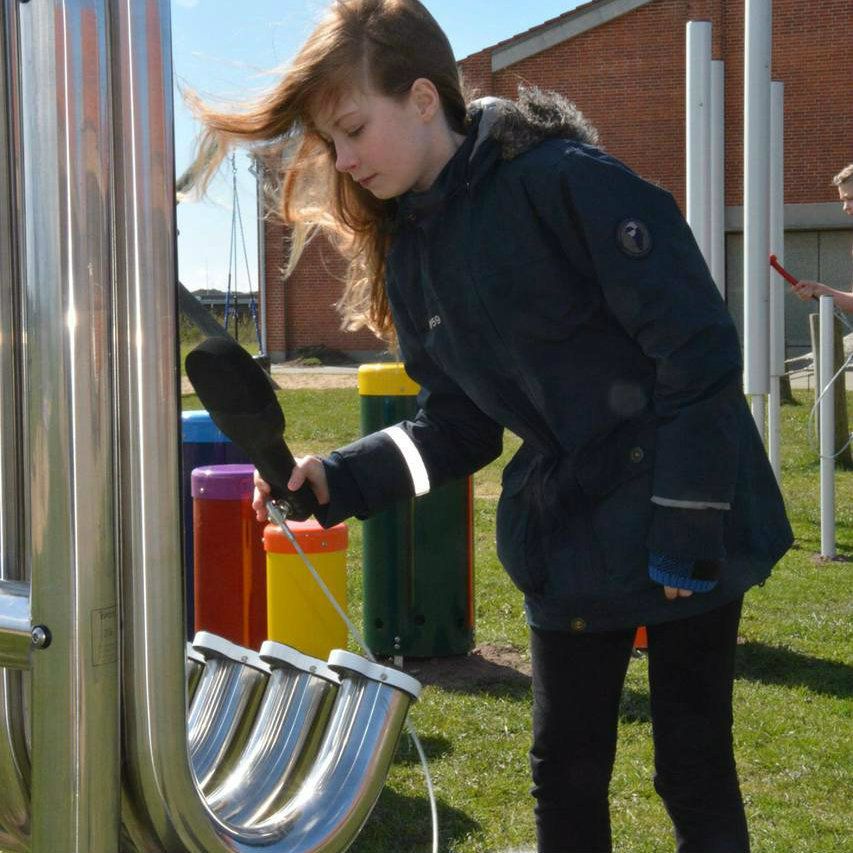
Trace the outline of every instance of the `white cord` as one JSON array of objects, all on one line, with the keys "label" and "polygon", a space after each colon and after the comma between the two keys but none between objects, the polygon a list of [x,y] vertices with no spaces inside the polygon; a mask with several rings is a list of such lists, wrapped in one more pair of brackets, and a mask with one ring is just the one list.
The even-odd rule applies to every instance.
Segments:
[{"label": "white cord", "polygon": [[[847,368],[853,360],[853,352],[845,360],[842,365],[829,382],[820,392],[810,412],[807,423],[807,433],[811,446],[818,454],[821,459],[819,444],[817,440],[817,434],[816,417],[820,403],[824,396]],[[847,448],[853,440],[853,434],[848,434],[848,440],[842,448],[833,454],[831,458],[838,458]],[[815,369],[816,381],[816,385],[818,379],[816,370]]]},{"label": "white cord", "polygon": [[[376,663],[376,659],[368,647],[364,638],[356,626],[348,616],[301,547],[297,539],[287,524],[286,516],[275,501],[269,500],[266,505],[268,513],[290,542],[308,569],[315,581],[346,625],[351,635],[370,661]],[[425,753],[413,725],[407,715],[405,722],[406,729],[417,751],[423,769],[429,798],[433,838],[432,853],[438,853],[438,842],[439,834],[437,808],[433,784]]]}]

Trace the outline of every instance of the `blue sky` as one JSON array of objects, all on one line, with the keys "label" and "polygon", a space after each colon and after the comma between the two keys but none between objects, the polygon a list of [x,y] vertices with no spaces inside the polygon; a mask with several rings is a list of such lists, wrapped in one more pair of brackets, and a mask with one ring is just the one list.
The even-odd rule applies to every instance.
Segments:
[{"label": "blue sky", "polygon": [[[240,3],[223,0],[172,0],[173,53],[176,85],[190,87],[206,98],[231,101],[236,105],[265,89],[275,79],[274,68],[287,64],[328,4],[323,0],[244,0]],[[178,246],[180,279],[192,290],[207,287],[226,289],[232,204],[230,168],[215,181],[204,201],[178,205]],[[427,7],[446,31],[458,59],[573,9],[581,3],[570,0],[535,0],[525,3],[514,0],[426,0]],[[257,224],[254,185],[245,157],[238,157],[238,187],[249,261],[249,276],[241,254],[236,285],[242,291],[248,290],[249,277],[253,288],[257,288],[256,245]],[[176,138],[176,171],[180,175],[192,159],[196,127],[176,90],[175,130]]]}]

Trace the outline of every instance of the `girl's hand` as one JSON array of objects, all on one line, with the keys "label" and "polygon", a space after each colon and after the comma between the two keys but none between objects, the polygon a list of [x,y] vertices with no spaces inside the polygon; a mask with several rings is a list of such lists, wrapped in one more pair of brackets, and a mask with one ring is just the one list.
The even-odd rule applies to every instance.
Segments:
[{"label": "girl's hand", "polygon": [[808,301],[814,298],[828,293],[829,289],[824,285],[818,282],[809,280],[801,280],[796,284],[791,285],[793,291],[797,297],[803,301]]},{"label": "girl's hand", "polygon": [[[287,484],[288,489],[295,492],[307,481],[315,495],[320,505],[328,504],[330,500],[327,481],[324,467],[320,458],[316,456],[296,458],[296,465]],[[270,496],[270,487],[260,476],[256,469],[254,475],[254,491],[252,507],[259,522],[264,522],[268,518],[266,503]]]},{"label": "girl's hand", "polygon": [[257,520],[262,523],[267,521],[268,515],[266,505],[271,490],[269,485],[260,476],[256,468],[253,475],[254,485],[254,489],[252,507],[255,512]]},{"label": "girl's hand", "polygon": [[665,597],[669,600],[674,600],[681,597],[689,597],[693,594],[692,590],[677,588],[668,586],[664,586],[664,591]]}]

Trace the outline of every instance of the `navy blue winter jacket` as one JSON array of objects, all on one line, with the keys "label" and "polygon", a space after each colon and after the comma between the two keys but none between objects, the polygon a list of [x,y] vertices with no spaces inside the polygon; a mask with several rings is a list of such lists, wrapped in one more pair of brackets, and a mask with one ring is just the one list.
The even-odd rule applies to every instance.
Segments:
[{"label": "navy blue winter jacket", "polygon": [[[388,295],[407,372],[422,388],[418,417],[334,451],[325,462],[332,501],[320,518],[327,526],[351,515],[366,517],[401,499],[473,472],[499,456],[505,427],[524,441],[505,471],[497,515],[497,555],[524,596],[529,623],[542,629],[601,631],[680,618],[722,605],[763,580],[793,541],[782,499],[742,392],[742,363],[736,330],[690,232],[670,194],[640,178],[624,165],[586,142],[583,123],[564,101],[532,93],[520,104],[490,98],[472,112],[469,136],[429,190],[400,198],[387,266]],[[670,603],[647,573],[649,551],[719,567],[714,590]]]}]

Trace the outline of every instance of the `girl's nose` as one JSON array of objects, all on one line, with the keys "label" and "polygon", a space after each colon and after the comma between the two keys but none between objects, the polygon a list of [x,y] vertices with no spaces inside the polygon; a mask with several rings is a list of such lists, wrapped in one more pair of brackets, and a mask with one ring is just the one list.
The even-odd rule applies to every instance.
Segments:
[{"label": "girl's nose", "polygon": [[337,170],[341,172],[351,172],[356,168],[357,160],[352,150],[347,147],[338,147],[336,150],[336,161],[335,165]]}]

